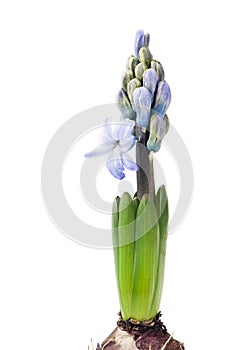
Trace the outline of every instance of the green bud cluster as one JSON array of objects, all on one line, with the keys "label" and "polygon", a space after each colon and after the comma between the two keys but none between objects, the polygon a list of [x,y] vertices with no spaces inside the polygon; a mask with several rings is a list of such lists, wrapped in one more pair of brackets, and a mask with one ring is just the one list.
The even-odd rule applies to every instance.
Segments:
[{"label": "green bud cluster", "polygon": [[[150,51],[148,46],[144,45],[139,49],[137,57],[133,55],[128,57],[126,65],[126,71],[122,78],[122,88],[119,92],[117,99],[118,106],[124,118],[128,118],[132,120],[136,121],[137,125],[143,126],[144,125],[138,124],[137,108],[135,104],[134,97],[135,90],[142,87],[148,90],[147,93],[151,93],[152,99],[152,103],[148,114],[148,108],[145,102],[145,96],[142,96],[142,109],[139,113],[143,113],[145,126],[149,131],[149,142],[146,141],[147,148],[151,151],[157,152],[160,148],[162,139],[166,134],[169,128],[169,120],[166,114],[160,115],[164,122],[163,124],[156,116],[159,109],[159,104],[164,106],[164,98],[166,98],[165,92],[159,94],[158,87],[163,85],[165,75],[163,67],[159,61],[154,59]],[[149,70],[153,70],[156,72],[157,76],[156,80],[152,80],[149,74],[144,73],[150,73]],[[164,130],[162,129],[164,124]]]},{"label": "green bud cluster", "polygon": [[122,88],[125,93],[120,99],[118,95],[118,101],[117,101],[120,106],[122,112],[122,104],[126,109],[126,100],[128,100],[131,108],[133,101],[133,95],[135,88],[143,86],[143,75],[146,70],[151,68],[155,70],[158,76],[159,81],[164,80],[164,72],[163,67],[160,62],[152,58],[151,52],[148,47],[142,47],[139,52],[139,60],[134,56],[132,55],[128,57],[126,65],[126,71],[123,75],[122,80]]}]

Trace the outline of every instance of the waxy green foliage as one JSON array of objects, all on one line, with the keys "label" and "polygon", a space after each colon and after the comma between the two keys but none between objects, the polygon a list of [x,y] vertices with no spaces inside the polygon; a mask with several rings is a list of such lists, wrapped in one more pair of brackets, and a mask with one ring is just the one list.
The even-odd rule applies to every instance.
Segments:
[{"label": "waxy green foliage", "polygon": [[148,320],[155,317],[159,310],[163,284],[167,237],[168,215],[168,201],[165,187],[163,185],[158,189],[154,203],[147,194],[143,196],[140,201],[137,197],[132,198],[128,193],[124,193],[121,198],[117,196],[114,202],[112,219],[114,256],[118,289],[122,316],[125,320],[131,318],[140,321]]}]

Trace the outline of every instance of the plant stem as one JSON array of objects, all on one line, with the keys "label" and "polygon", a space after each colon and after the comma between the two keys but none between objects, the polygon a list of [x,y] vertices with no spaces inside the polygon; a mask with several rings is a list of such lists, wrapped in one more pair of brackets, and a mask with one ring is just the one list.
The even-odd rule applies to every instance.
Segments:
[{"label": "plant stem", "polygon": [[137,142],[136,147],[136,161],[139,168],[137,172],[137,195],[140,200],[144,194],[149,194],[149,197],[155,202],[154,197],[155,199],[155,187],[154,180],[153,159],[151,154],[148,150],[146,146],[147,138],[147,133],[143,132],[141,128],[137,126],[136,129]]}]

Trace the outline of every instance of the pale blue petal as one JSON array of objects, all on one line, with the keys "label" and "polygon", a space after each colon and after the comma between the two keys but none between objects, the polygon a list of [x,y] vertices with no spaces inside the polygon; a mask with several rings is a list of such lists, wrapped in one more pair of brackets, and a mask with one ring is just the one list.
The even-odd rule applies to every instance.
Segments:
[{"label": "pale blue petal", "polygon": [[114,141],[110,141],[102,144],[97,147],[92,151],[88,153],[85,154],[85,157],[94,157],[109,153],[110,152],[113,150],[114,145]]},{"label": "pale blue petal", "polygon": [[105,121],[103,128],[102,134],[101,136],[104,143],[109,142],[112,140],[114,140],[112,129],[112,125],[111,118],[107,118]]},{"label": "pale blue petal", "polygon": [[121,148],[122,152],[126,152],[130,150],[135,144],[136,140],[136,137],[132,135],[127,139],[121,139],[119,142],[119,144]]},{"label": "pale blue petal", "polygon": [[120,180],[124,178],[125,176],[124,172],[124,168],[121,157],[120,147],[116,147],[113,151],[108,160],[106,164],[107,168],[112,175],[116,178]]},{"label": "pale blue petal", "polygon": [[127,153],[123,153],[122,156],[122,162],[125,168],[127,168],[129,170],[136,171],[138,170],[138,166],[130,157]]},{"label": "pale blue petal", "polygon": [[126,119],[122,121],[115,127],[114,132],[114,137],[118,140],[128,138],[132,133],[135,123],[129,119]]}]

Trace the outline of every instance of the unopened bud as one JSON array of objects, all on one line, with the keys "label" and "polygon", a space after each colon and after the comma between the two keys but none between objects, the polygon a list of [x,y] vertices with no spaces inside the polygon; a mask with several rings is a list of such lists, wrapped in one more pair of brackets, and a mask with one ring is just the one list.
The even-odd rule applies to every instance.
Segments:
[{"label": "unopened bud", "polygon": [[164,80],[165,76],[163,67],[160,62],[156,60],[152,60],[151,63],[151,68],[155,70],[157,73],[159,81],[160,81]]},{"label": "unopened bud", "polygon": [[153,108],[154,111],[163,118],[170,104],[171,100],[171,91],[169,86],[167,82],[165,81],[160,81],[158,84],[157,92],[155,102],[152,108]]},{"label": "unopened bud", "polygon": [[125,89],[123,90],[127,92],[127,86],[130,81],[134,78],[134,74],[133,74],[132,70],[128,69],[124,75],[123,74],[122,81],[122,88]]},{"label": "unopened bud", "polygon": [[140,48],[144,46],[144,43],[145,39],[143,30],[138,30],[136,33],[134,45],[134,47],[135,56],[138,60],[139,56],[139,52]]},{"label": "unopened bud", "polygon": [[151,116],[150,125],[150,133],[149,138],[147,143],[147,147],[149,151],[157,152],[160,148],[161,144],[161,142],[166,133],[166,127],[165,123],[163,119],[160,115],[156,114],[154,114]]},{"label": "unopened bud", "polygon": [[150,92],[145,87],[141,87],[136,89],[135,90],[133,96],[133,109],[135,110],[136,114],[136,122],[139,126],[143,128],[147,128],[149,126],[149,122],[151,106],[151,100],[152,100]]},{"label": "unopened bud", "polygon": [[140,62],[146,63],[145,64],[149,67],[150,67],[152,56],[150,51],[148,47],[143,46],[139,51],[139,58]]},{"label": "unopened bud", "polygon": [[150,34],[148,33],[147,32],[144,36],[144,46],[148,47],[149,46],[150,38]]},{"label": "unopened bud", "polygon": [[141,82],[136,78],[132,79],[128,84],[127,87],[127,91],[130,102],[133,103],[133,94],[135,89],[141,86]]},{"label": "unopened bud", "polygon": [[169,115],[165,114],[164,119],[163,118],[165,125],[165,135],[168,133],[170,125],[168,116]]},{"label": "unopened bud", "polygon": [[124,90],[122,89],[118,92],[117,101],[118,107],[124,118],[128,118],[132,120],[135,120],[136,116],[136,114],[133,110],[130,102]]},{"label": "unopened bud", "polygon": [[143,77],[143,75],[146,69],[148,68],[146,64],[142,62],[138,64],[135,68],[135,74],[136,78],[140,81],[142,81]]},{"label": "unopened bud", "polygon": [[127,59],[126,68],[128,70],[130,69],[133,73],[135,69],[135,68],[138,63],[138,61],[136,57],[132,55]]},{"label": "unopened bud", "polygon": [[152,96],[152,102],[153,102],[158,82],[158,76],[155,70],[154,70],[150,68],[150,69],[145,70],[144,74],[143,75],[143,86],[147,88],[150,92]]}]

